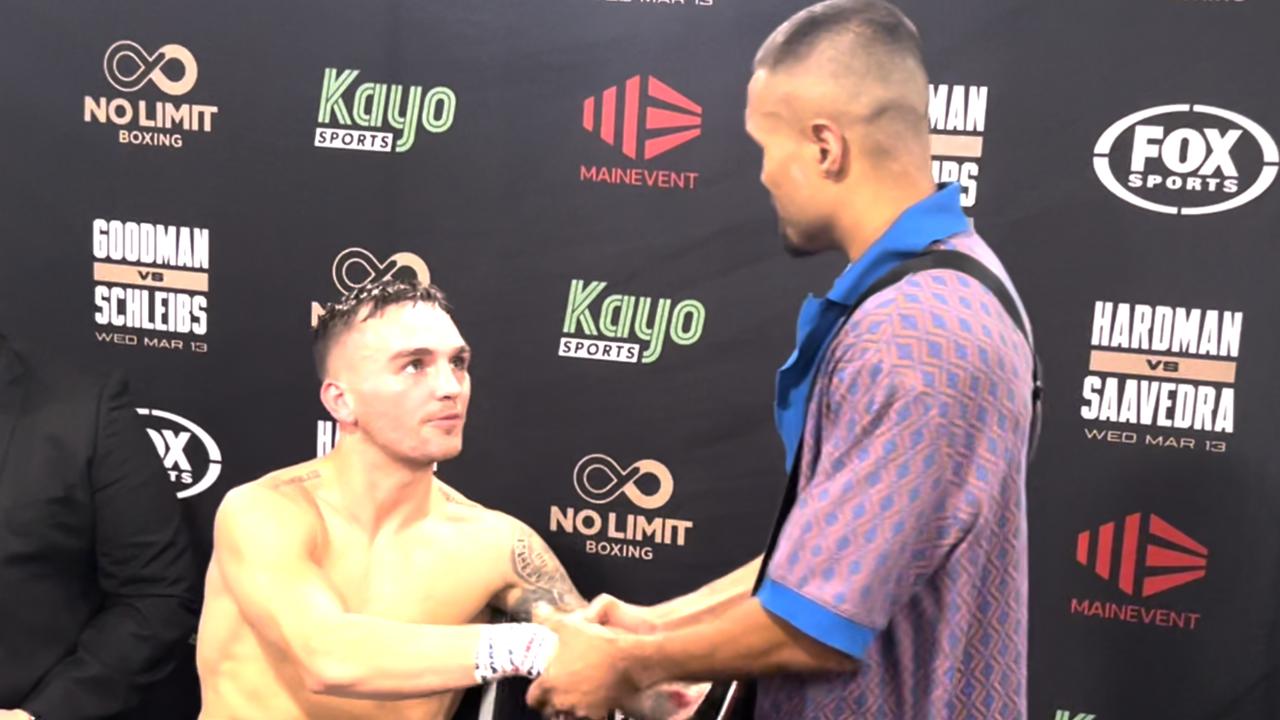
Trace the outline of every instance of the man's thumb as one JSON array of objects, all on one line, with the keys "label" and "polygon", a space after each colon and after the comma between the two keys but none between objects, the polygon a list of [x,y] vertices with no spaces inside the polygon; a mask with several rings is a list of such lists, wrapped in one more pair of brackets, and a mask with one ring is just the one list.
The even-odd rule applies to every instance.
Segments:
[{"label": "man's thumb", "polygon": [[587,621],[598,624],[607,625],[612,611],[618,601],[613,596],[606,594],[600,594],[593,599],[585,610],[584,617]]},{"label": "man's thumb", "polygon": [[561,624],[562,620],[560,613],[547,603],[539,601],[532,606],[531,611],[531,615],[533,622],[550,627]]}]

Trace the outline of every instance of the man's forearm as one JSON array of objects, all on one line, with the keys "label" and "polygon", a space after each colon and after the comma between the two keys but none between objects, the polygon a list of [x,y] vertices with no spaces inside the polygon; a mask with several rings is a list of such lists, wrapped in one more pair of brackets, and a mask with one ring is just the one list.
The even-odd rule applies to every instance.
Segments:
[{"label": "man's forearm", "polygon": [[389,621],[362,615],[347,614],[328,622],[317,625],[310,638],[295,650],[312,691],[324,694],[366,699],[395,700],[475,686],[475,649],[480,642],[482,629],[480,625],[450,626],[415,625]]},{"label": "man's forearm", "polygon": [[809,637],[768,612],[753,598],[748,598],[733,605],[712,619],[677,630],[642,636],[633,636],[622,642],[627,665],[641,687],[649,688],[662,682],[724,680],[786,672],[852,671],[858,666],[856,660]]},{"label": "man's forearm", "polygon": [[653,607],[660,629],[664,631],[675,630],[693,625],[724,612],[749,598],[760,569],[762,557],[758,556],[743,566],[689,594],[662,603]]},{"label": "man's forearm", "polygon": [[482,625],[443,626],[400,623],[362,615],[348,614],[316,626],[310,637],[294,648],[310,689],[317,693],[358,699],[397,700],[466,688],[477,684],[475,657],[484,629]]}]

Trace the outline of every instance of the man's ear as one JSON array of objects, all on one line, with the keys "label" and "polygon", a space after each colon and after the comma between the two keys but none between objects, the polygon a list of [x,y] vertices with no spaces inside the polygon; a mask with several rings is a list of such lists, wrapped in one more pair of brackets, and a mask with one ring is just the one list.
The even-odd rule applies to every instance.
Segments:
[{"label": "man's ear", "polygon": [[356,424],[356,417],[354,400],[343,384],[331,379],[323,382],[320,391],[320,400],[332,417],[339,422],[351,425]]},{"label": "man's ear", "polygon": [[816,157],[820,172],[825,178],[834,180],[843,177],[849,158],[849,149],[847,140],[838,125],[828,120],[820,119],[813,122],[810,127],[810,138],[816,150]]}]

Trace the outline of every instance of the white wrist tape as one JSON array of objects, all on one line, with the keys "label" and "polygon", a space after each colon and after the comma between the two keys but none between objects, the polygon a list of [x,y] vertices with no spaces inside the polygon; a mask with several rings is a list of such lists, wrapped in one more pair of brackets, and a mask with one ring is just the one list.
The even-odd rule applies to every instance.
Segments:
[{"label": "white wrist tape", "polygon": [[543,626],[531,623],[485,624],[475,655],[475,675],[478,682],[483,683],[507,677],[522,676],[535,679],[542,674],[558,646],[558,637],[554,632]]}]

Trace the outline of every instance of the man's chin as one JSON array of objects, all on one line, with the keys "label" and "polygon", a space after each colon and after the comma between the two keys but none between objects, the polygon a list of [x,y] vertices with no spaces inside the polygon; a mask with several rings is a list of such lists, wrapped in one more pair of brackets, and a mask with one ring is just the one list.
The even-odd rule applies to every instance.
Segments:
[{"label": "man's chin", "polygon": [[411,457],[415,463],[425,465],[452,460],[460,455],[463,447],[461,430],[446,435],[427,438],[422,438],[419,445],[413,449]]},{"label": "man's chin", "polygon": [[456,437],[456,442],[451,442],[443,444],[433,455],[436,462],[443,462],[454,459],[461,454],[463,445],[460,432]]},{"label": "man's chin", "polygon": [[804,258],[814,256],[824,251],[822,249],[808,246],[797,242],[788,235],[783,234],[783,247],[784,251],[789,257],[796,258]]}]

